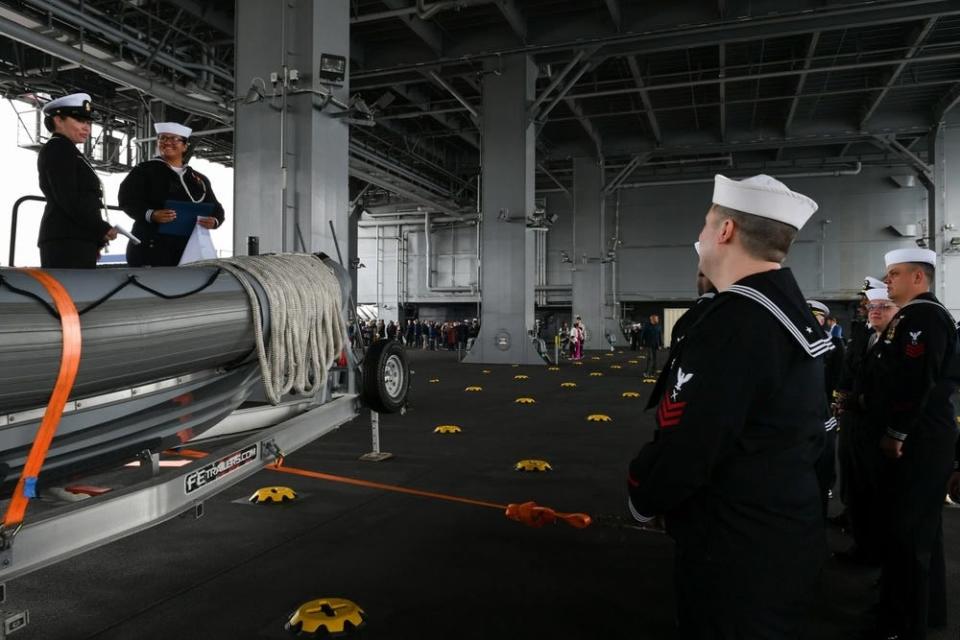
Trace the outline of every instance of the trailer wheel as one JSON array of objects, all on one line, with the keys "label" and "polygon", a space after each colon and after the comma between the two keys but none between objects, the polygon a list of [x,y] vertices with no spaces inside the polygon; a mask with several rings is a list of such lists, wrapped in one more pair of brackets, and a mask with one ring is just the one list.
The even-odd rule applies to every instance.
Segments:
[{"label": "trailer wheel", "polygon": [[362,401],[372,410],[381,413],[396,413],[404,406],[409,385],[409,370],[404,349],[397,340],[382,340],[371,345],[364,356],[363,369]]}]

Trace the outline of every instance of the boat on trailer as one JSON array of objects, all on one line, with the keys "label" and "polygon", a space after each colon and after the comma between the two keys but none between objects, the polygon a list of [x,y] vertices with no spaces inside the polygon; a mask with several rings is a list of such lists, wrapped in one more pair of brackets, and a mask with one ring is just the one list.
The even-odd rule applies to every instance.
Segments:
[{"label": "boat on trailer", "polygon": [[[345,339],[324,370],[311,373],[312,393],[277,396],[265,384],[264,362],[273,356],[258,349],[258,339],[269,350],[271,334],[294,310],[277,308],[276,297],[265,284],[238,276],[235,269],[217,263],[174,268],[115,268],[91,270],[46,270],[66,291],[79,313],[82,341],[78,371],[37,480],[37,494],[82,475],[112,469],[134,460],[150,463],[136,482],[82,502],[31,512],[19,527],[0,530],[0,589],[3,582],[156,524],[184,512],[202,513],[202,501],[356,417],[364,406],[377,413],[403,411],[410,376],[402,346],[391,340],[365,347]],[[0,481],[8,498],[17,484],[57,382],[66,340],[54,299],[30,270],[0,268]],[[346,325],[352,321],[349,274],[338,263],[321,254],[312,257],[332,273],[336,286],[336,315],[346,339]],[[202,440],[210,455],[173,469],[161,469],[157,462],[164,451],[193,445]]]}]

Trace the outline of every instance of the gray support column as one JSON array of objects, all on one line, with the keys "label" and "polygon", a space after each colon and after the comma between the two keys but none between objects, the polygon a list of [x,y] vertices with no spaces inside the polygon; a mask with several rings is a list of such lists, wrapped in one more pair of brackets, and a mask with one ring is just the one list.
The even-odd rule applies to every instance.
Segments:
[{"label": "gray support column", "polygon": [[603,168],[601,161],[593,157],[574,158],[573,219],[573,277],[572,314],[580,316],[587,330],[585,349],[603,349],[609,347],[605,337],[604,315],[605,291],[604,271],[606,266],[602,261],[606,254],[603,229],[604,223]]},{"label": "gray support column", "polygon": [[960,319],[960,127],[947,127],[942,124],[930,136],[931,148],[930,161],[933,165],[934,181],[928,191],[928,225],[929,247],[938,253],[939,261],[934,291],[937,296],[953,314],[955,318]]},{"label": "gray support column", "polygon": [[[248,235],[260,237],[260,252],[324,252],[335,258],[337,254],[329,222],[333,222],[345,266],[350,261],[348,230],[348,124],[331,116],[335,108],[318,109],[324,99],[311,91],[332,91],[334,97],[342,102],[347,101],[349,77],[342,87],[326,88],[317,78],[321,53],[349,56],[349,0],[263,2],[259,0],[236,0],[236,70],[238,102],[236,106],[235,145],[235,252],[246,253]],[[266,97],[249,105],[242,98],[253,87]],[[297,80],[291,80],[290,71],[296,71]]]},{"label": "gray support column", "polygon": [[533,124],[527,120],[527,108],[533,99],[537,68],[527,56],[512,56],[488,63],[483,86],[482,230],[481,235],[482,256],[481,275],[482,307],[480,333],[466,361],[472,363],[543,364],[527,335],[534,322],[534,232],[526,230],[526,217],[534,208],[535,134]]}]

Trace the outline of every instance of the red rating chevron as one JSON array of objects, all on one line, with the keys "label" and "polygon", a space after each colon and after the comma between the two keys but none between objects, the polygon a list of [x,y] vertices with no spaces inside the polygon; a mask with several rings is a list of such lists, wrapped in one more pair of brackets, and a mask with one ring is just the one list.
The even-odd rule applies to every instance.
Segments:
[{"label": "red rating chevron", "polygon": [[921,343],[915,343],[906,345],[905,352],[906,356],[910,358],[918,358],[924,355],[925,351],[925,345]]},{"label": "red rating chevron", "polygon": [[686,403],[685,401],[679,402],[672,402],[667,392],[659,404],[657,416],[660,429],[672,427],[678,425],[682,417]]}]

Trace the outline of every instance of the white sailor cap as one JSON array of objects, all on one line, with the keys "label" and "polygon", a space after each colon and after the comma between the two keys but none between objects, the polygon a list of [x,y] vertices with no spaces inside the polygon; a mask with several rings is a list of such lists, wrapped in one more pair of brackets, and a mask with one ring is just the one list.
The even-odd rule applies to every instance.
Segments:
[{"label": "white sailor cap", "polygon": [[91,120],[98,116],[97,112],[93,108],[90,96],[85,93],[75,93],[52,100],[44,105],[42,109],[43,116],[69,116],[79,120]]},{"label": "white sailor cap", "polygon": [[822,313],[824,315],[829,315],[830,313],[829,307],[823,303],[815,300],[806,300],[808,305],[813,311]]},{"label": "white sailor cap", "polygon": [[159,122],[154,124],[154,128],[157,135],[163,134],[167,134],[179,136],[187,140],[192,135],[192,129],[181,124],[173,122]]},{"label": "white sailor cap", "polygon": [[867,276],[864,281],[864,290],[877,289],[886,289],[887,285],[881,280],[870,276]]},{"label": "white sailor cap", "polygon": [[894,264],[915,262],[916,263],[925,263],[935,267],[936,265],[936,252],[928,249],[920,248],[908,248],[904,249],[898,249],[885,253],[885,264],[888,268]]},{"label": "white sailor cap", "polygon": [[869,301],[889,300],[889,294],[888,290],[886,286],[880,288],[873,288],[869,289],[864,293]]},{"label": "white sailor cap", "polygon": [[816,202],[804,195],[791,190],[779,181],[767,175],[762,174],[739,181],[729,179],[717,173],[712,201],[716,204],[747,213],[785,223],[799,230],[808,220],[818,208]]},{"label": "white sailor cap", "polygon": [[700,242],[698,241],[696,242],[695,242],[693,246],[698,256],[700,255]]}]

